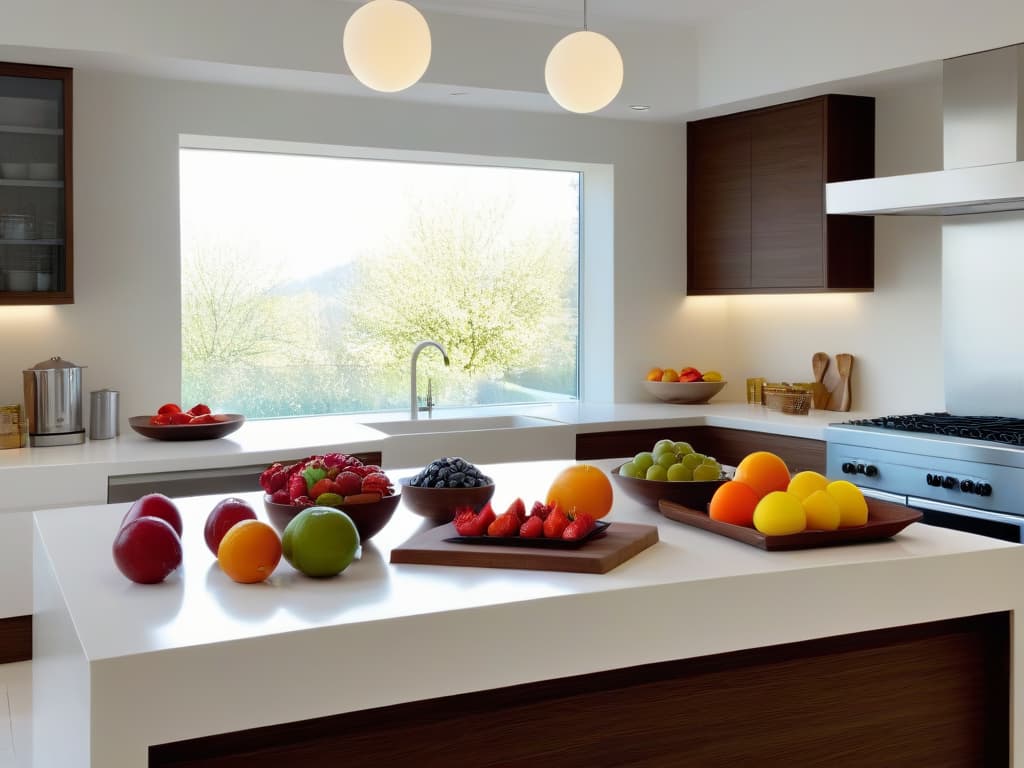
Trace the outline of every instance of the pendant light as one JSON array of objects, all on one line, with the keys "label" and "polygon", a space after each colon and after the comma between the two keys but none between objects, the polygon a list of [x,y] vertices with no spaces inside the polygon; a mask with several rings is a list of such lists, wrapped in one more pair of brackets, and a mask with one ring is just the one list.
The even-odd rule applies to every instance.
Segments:
[{"label": "pendant light", "polygon": [[370,0],[355,11],[346,24],[343,37],[344,56],[353,75],[362,83],[372,89],[383,92],[396,92],[414,85],[426,71],[431,55],[431,37],[429,27],[423,15],[409,3],[402,0]]},{"label": "pendant light", "polygon": [[583,0],[584,21],[583,30],[568,35],[560,40],[549,53],[545,67],[545,81],[549,92],[556,102],[566,110],[579,113],[590,113],[603,108],[613,100],[621,88],[623,80],[623,63],[621,55],[613,42],[604,35],[587,30],[587,0]]}]

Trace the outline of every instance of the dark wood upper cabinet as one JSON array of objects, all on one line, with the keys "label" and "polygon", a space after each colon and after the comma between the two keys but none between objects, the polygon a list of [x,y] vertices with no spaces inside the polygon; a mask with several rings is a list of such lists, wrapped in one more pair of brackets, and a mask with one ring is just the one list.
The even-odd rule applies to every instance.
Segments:
[{"label": "dark wood upper cabinet", "polygon": [[771,107],[688,123],[687,236],[687,294],[711,294],[873,290],[874,220],[870,217],[825,215],[825,183],[874,176],[874,100],[866,97],[827,95]]},{"label": "dark wood upper cabinet", "polygon": [[67,68],[0,63],[0,304],[73,304],[72,166],[72,70]]}]

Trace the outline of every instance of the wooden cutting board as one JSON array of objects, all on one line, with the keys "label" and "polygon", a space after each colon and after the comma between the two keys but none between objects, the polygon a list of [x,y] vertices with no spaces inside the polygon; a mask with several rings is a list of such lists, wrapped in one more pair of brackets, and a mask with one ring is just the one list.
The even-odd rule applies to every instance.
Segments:
[{"label": "wooden cutting board", "polygon": [[653,525],[612,522],[605,535],[587,542],[577,549],[561,550],[445,542],[443,539],[457,535],[453,524],[449,523],[417,534],[391,551],[391,564],[421,564],[575,572],[599,574],[608,572],[658,541],[658,528]]}]

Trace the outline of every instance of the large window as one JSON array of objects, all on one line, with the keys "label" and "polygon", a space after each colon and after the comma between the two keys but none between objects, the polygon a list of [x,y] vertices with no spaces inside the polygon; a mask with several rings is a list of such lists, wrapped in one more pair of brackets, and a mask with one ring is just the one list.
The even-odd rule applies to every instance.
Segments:
[{"label": "large window", "polygon": [[436,407],[545,402],[579,397],[580,173],[575,171],[183,147],[180,151],[182,276],[182,402],[208,402],[220,411],[241,412],[253,418],[408,409],[410,356],[415,343],[431,338],[446,347],[451,364],[445,367],[437,350],[425,349],[419,357],[419,396],[425,397],[429,381]]}]

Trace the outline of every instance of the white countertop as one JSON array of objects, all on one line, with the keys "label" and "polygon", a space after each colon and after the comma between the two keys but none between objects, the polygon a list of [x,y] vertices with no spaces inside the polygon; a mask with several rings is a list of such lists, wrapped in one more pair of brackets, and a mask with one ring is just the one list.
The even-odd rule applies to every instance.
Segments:
[{"label": "white countertop", "polygon": [[[183,568],[162,585],[145,586],[128,583],[111,561],[110,546],[126,504],[36,512],[35,702],[53,710],[39,725],[60,729],[74,716],[90,720],[105,768],[131,765],[146,744],[605,669],[1007,609],[1019,600],[1015,586],[1024,558],[1021,546],[930,526],[913,525],[891,540],[845,547],[770,553],[665,519],[618,493],[610,520],[658,524],[662,541],[604,575],[388,564],[390,549],[421,528],[421,521],[401,506],[390,524],[364,547],[363,557],[339,577],[322,581],[303,578],[283,562],[267,584],[239,585],[226,578],[203,543],[202,522],[218,496],[182,499],[185,554]],[[520,495],[528,505],[543,495],[557,471],[572,461],[484,465],[496,481],[495,507],[501,509]],[[529,665],[492,663],[528,640],[539,647],[575,647],[573,655],[538,654]],[[131,703],[158,690],[165,717],[148,717]],[[211,673],[232,684],[205,685]],[[203,689],[203,706],[195,711],[196,691]],[[616,460],[593,462],[609,470]],[[88,681],[78,692],[70,680]]]}]

